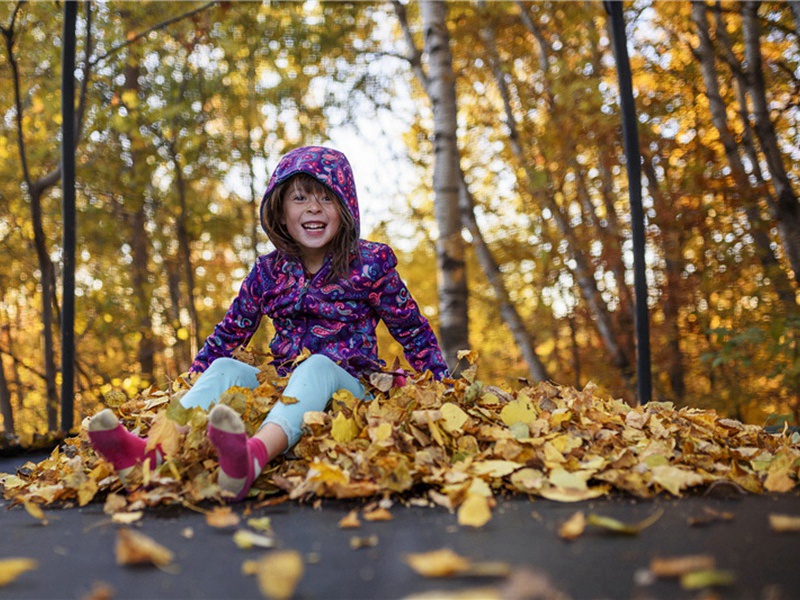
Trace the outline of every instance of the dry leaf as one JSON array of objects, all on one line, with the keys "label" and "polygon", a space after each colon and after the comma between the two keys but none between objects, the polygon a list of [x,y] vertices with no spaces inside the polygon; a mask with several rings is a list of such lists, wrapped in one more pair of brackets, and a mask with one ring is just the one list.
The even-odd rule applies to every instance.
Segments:
[{"label": "dry leaf", "polygon": [[244,574],[256,576],[260,592],[265,598],[277,600],[285,600],[291,598],[304,572],[304,566],[302,557],[299,552],[290,550],[270,553],[258,560],[245,561],[242,568]]},{"label": "dry leaf", "polygon": [[654,558],[650,564],[650,570],[656,577],[679,577],[695,571],[706,571],[715,569],[716,562],[713,556],[707,555],[688,555],[668,558]]},{"label": "dry leaf", "polygon": [[573,540],[580,536],[584,532],[586,525],[586,518],[582,510],[575,513],[559,527],[558,533],[561,538],[569,540]]},{"label": "dry leaf", "polygon": [[249,530],[239,529],[234,533],[233,538],[234,543],[241,549],[251,549],[255,547],[264,548],[272,548],[276,546],[275,539],[272,537],[267,535],[255,533]]},{"label": "dry leaf", "polygon": [[800,516],[796,516],[779,514],[769,514],[769,520],[770,526],[773,531],[780,532],[800,532]]},{"label": "dry leaf", "polygon": [[49,523],[44,513],[44,512],[40,506],[29,501],[24,501],[23,505],[28,514],[40,521],[42,525],[46,525]]},{"label": "dry leaf", "polygon": [[356,528],[362,526],[360,521],[356,510],[352,510],[344,517],[339,521],[338,526],[341,528]]},{"label": "dry leaf", "polygon": [[482,495],[476,494],[468,494],[463,503],[459,506],[457,514],[459,524],[463,526],[469,526],[477,528],[486,524],[492,517],[491,509],[489,505],[489,499]]},{"label": "dry leaf", "polygon": [[210,526],[216,528],[236,527],[240,522],[240,517],[229,507],[216,507],[205,515],[206,523]]},{"label": "dry leaf", "polygon": [[379,507],[373,510],[363,512],[364,519],[368,521],[389,521],[393,519],[392,513],[386,509]]},{"label": "dry leaf", "polygon": [[702,570],[688,573],[680,577],[680,583],[682,588],[688,590],[696,590],[710,587],[727,586],[732,585],[735,581],[735,576],[731,571],[713,570]]},{"label": "dry leaf", "polygon": [[594,514],[589,514],[587,518],[587,524],[600,527],[613,532],[628,535],[637,535],[643,530],[655,523],[663,514],[663,509],[659,509],[649,517],[638,523],[632,524],[625,524],[618,520],[612,518]]},{"label": "dry leaf", "polygon": [[268,533],[272,533],[272,527],[271,518],[267,516],[262,517],[247,519],[247,525],[254,530],[263,532]]},{"label": "dry leaf", "polygon": [[118,565],[137,565],[150,564],[161,567],[169,565],[173,560],[173,554],[170,550],[159,544],[146,535],[124,527],[118,531],[116,546],[116,560]]},{"label": "dry leaf", "polygon": [[130,524],[140,520],[143,516],[144,513],[141,511],[136,511],[132,512],[117,512],[112,515],[112,522],[119,524]]},{"label": "dry leaf", "polygon": [[27,571],[33,570],[38,568],[38,560],[27,558],[6,558],[0,560],[0,586],[5,586],[17,579],[18,576]]},{"label": "dry leaf", "polygon": [[349,543],[351,549],[356,550],[367,547],[374,547],[378,545],[379,539],[377,535],[372,534],[368,536],[351,536]]},{"label": "dry leaf", "polygon": [[415,572],[426,577],[448,577],[453,576],[468,570],[471,565],[470,560],[457,554],[451,550],[447,548],[428,552],[407,554],[405,557],[405,561]]}]

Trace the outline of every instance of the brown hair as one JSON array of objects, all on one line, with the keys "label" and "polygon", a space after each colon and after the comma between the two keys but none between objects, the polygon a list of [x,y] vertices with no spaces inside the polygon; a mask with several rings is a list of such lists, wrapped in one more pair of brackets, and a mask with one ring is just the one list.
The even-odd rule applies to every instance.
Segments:
[{"label": "brown hair", "polygon": [[351,261],[356,255],[358,240],[354,217],[346,207],[338,195],[310,174],[300,172],[290,177],[276,186],[262,205],[260,218],[264,229],[277,250],[287,255],[300,257],[300,249],[295,240],[290,236],[287,228],[282,222],[285,198],[296,184],[304,193],[319,195],[324,193],[327,197],[334,200],[339,211],[341,223],[338,232],[330,244],[332,259],[331,277],[344,277],[349,270]]}]

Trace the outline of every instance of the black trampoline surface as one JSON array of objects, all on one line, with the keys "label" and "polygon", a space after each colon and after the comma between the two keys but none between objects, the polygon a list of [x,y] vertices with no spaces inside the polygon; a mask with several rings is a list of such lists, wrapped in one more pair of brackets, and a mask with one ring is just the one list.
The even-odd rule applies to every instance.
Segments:
[{"label": "black trampoline surface", "polygon": [[[517,496],[499,498],[491,521],[480,529],[458,526],[456,516],[439,507],[391,506],[392,521],[366,522],[356,529],[341,529],[338,522],[352,510],[365,506],[363,501],[322,500],[319,506],[289,502],[257,509],[245,502],[232,508],[245,519],[269,516],[279,549],[298,551],[304,558],[304,573],[295,591],[294,598],[367,599],[446,596],[457,592],[476,591],[471,597],[538,598],[543,586],[536,584],[545,575],[560,598],[690,598],[709,597],[753,599],[800,598],[800,533],[780,533],[770,529],[770,514],[800,515],[800,494],[743,495],[726,486],[682,498],[662,496],[644,501],[624,496],[568,504]],[[19,557],[36,558],[38,566],[0,589],[0,598],[87,598],[102,585],[116,598],[261,598],[255,577],[242,574],[242,564],[273,550],[238,548],[233,540],[234,529],[211,528],[199,512],[175,507],[148,509],[142,519],[131,526],[174,552],[174,562],[167,568],[117,566],[114,549],[119,525],[112,523],[99,501],[82,508],[46,509],[47,525],[43,525],[21,506],[10,509],[8,500],[0,501],[0,559]],[[510,565],[513,573],[506,577],[429,579],[416,574],[404,560],[406,554],[448,548],[476,562],[503,561]],[[646,574],[652,558],[698,554],[713,555],[718,569],[731,572],[736,579],[731,585],[703,590],[684,590],[676,579],[650,579]],[[634,524],[663,511],[656,522],[635,536],[614,534],[593,526],[572,542],[559,538],[558,528],[578,510]],[[41,460],[42,456],[1,458],[0,473],[13,472],[27,460]],[[730,520],[715,520],[703,526],[692,524],[692,519],[707,520],[710,511],[732,514]],[[370,538],[374,546],[352,542]]]}]

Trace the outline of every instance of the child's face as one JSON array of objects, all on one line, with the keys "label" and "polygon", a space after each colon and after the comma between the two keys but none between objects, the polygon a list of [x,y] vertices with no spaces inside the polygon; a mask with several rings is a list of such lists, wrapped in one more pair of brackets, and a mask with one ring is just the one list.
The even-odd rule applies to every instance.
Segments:
[{"label": "child's face", "polygon": [[288,191],[283,202],[283,215],[282,222],[286,227],[289,234],[300,247],[302,258],[307,268],[313,272],[321,266],[328,246],[337,234],[341,224],[338,202],[334,195],[321,188],[312,189],[295,181]]}]

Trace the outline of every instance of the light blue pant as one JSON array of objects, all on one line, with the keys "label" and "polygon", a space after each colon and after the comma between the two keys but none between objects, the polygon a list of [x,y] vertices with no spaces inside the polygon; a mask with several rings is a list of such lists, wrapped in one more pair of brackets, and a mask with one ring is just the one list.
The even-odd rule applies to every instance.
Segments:
[{"label": "light blue pant", "polygon": [[[283,394],[298,400],[295,404],[276,403],[262,424],[273,423],[281,427],[288,439],[288,448],[293,447],[302,436],[303,415],[307,412],[325,410],[334,393],[341,389],[346,389],[358,398],[363,398],[366,392],[363,386],[356,378],[325,356],[321,355],[312,355],[294,369]],[[219,399],[223,392],[234,386],[255,389],[259,384],[257,377],[258,369],[232,358],[218,358],[201,374],[193,386],[180,400],[182,406],[186,408],[199,407],[206,410]]]}]

